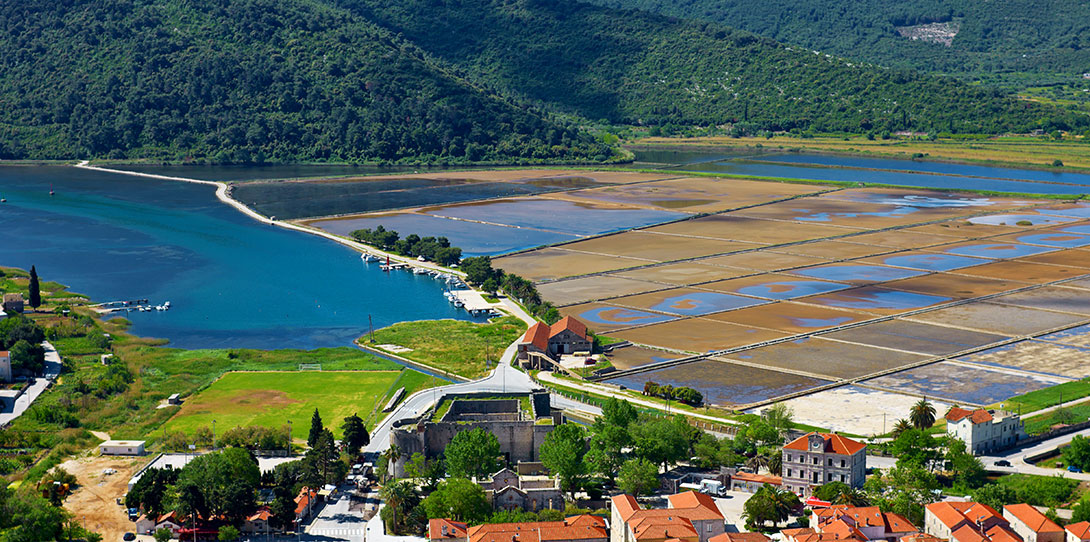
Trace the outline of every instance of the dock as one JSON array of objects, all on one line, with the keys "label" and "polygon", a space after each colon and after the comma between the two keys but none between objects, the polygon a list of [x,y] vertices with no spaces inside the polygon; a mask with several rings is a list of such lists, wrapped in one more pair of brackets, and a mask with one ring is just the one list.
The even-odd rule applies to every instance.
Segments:
[{"label": "dock", "polygon": [[491,303],[485,300],[480,292],[473,290],[463,289],[451,290],[452,295],[464,305],[464,309],[471,313],[489,312],[495,309],[500,304],[496,303]]}]

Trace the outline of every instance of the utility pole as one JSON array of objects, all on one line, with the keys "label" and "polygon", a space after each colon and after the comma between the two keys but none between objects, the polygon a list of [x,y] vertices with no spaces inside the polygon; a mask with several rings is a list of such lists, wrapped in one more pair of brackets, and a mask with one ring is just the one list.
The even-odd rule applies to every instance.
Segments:
[{"label": "utility pole", "polygon": [[216,421],[214,418],[212,421],[212,441],[211,446],[213,451],[217,450],[216,449],[215,427]]}]

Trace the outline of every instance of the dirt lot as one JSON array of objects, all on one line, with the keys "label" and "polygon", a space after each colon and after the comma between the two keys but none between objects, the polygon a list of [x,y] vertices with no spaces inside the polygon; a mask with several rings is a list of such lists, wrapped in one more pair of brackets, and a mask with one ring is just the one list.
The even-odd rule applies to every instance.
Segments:
[{"label": "dirt lot", "polygon": [[996,278],[1033,283],[1039,283],[1050,282],[1087,274],[1088,270],[1079,268],[1029,263],[1015,260],[1017,261],[1004,261],[975,266],[955,271],[959,274]]},{"label": "dirt lot", "polygon": [[538,281],[627,268],[653,263],[652,261],[610,256],[600,256],[556,248],[549,248],[538,251],[530,252],[494,259],[494,266],[528,279]]},{"label": "dirt lot", "polygon": [[775,249],[775,252],[837,260],[861,257],[891,252],[898,249],[886,247],[861,244],[850,241],[819,241],[810,243]]},{"label": "dirt lot", "polygon": [[702,260],[698,263],[724,266],[761,271],[777,271],[805,266],[818,265],[829,262],[829,259],[784,254],[767,251],[760,251],[742,254],[714,257]]},{"label": "dirt lot", "polygon": [[604,188],[584,190],[568,193],[565,197],[653,206],[666,209],[694,212],[713,212],[780,199],[790,196],[818,192],[821,187],[792,184],[737,180],[726,180],[703,178],[684,178],[645,183],[621,188]]},{"label": "dirt lot", "polygon": [[1065,250],[1053,252],[1020,258],[1019,261],[1025,261],[1033,263],[1049,264],[1090,269],[1090,250],[1076,249]]},{"label": "dirt lot", "polygon": [[937,310],[909,317],[910,320],[977,330],[985,332],[1013,336],[1027,335],[1066,325],[1072,325],[1084,319],[1084,317],[1011,306],[1006,306],[984,302],[980,302]]},{"label": "dirt lot", "polygon": [[1024,292],[1004,296],[993,299],[995,303],[1042,309],[1090,317],[1090,296],[1078,289],[1047,286]]},{"label": "dirt lot", "polygon": [[612,273],[617,276],[634,279],[666,283],[680,286],[736,277],[756,272],[750,270],[686,262]]},{"label": "dirt lot", "polygon": [[637,231],[566,244],[563,248],[601,254],[607,254],[654,260],[663,262],[733,252],[742,250],[760,248],[763,244],[724,241]]},{"label": "dirt lot", "polygon": [[814,306],[790,302],[780,302],[772,304],[745,308],[706,316],[705,318],[732,323],[782,331],[792,334],[811,332],[836,326],[872,319],[873,315],[856,312]]},{"label": "dirt lot", "polygon": [[[133,531],[133,523],[128,520],[124,507],[117,504],[116,499],[126,494],[128,482],[134,473],[149,460],[147,457],[135,458],[90,455],[68,460],[59,466],[77,477],[80,487],[65,500],[64,507],[75,515],[84,526],[91,530],[102,534],[105,541],[114,542],[120,541],[124,533]],[[105,469],[116,469],[117,473],[109,475],[104,474]]]},{"label": "dirt lot", "polygon": [[804,371],[808,373],[827,376],[831,380],[857,377],[923,360],[928,356],[905,353],[865,346],[842,343],[815,337],[788,342],[732,354],[731,358],[759,364],[774,368]]},{"label": "dirt lot", "polygon": [[551,301],[557,306],[561,306],[614,297],[668,288],[666,285],[613,276],[594,276],[553,282],[542,284],[538,288],[540,294]]},{"label": "dirt lot", "polygon": [[683,235],[692,235],[717,239],[732,240],[774,244],[822,238],[860,231],[856,228],[750,218],[732,215],[715,215],[707,217],[655,227],[648,230]]},{"label": "dirt lot", "polygon": [[881,284],[885,288],[908,291],[952,298],[968,299],[1011,290],[1026,286],[1026,284],[1004,280],[996,280],[975,276],[963,276],[941,273],[935,273]]},{"label": "dirt lot", "polygon": [[964,361],[989,365],[995,365],[1048,374],[1060,375],[1075,378],[1083,378],[1090,375],[1090,365],[1086,364],[1087,350],[1065,345],[1035,340],[1027,340],[1002,347],[984,351],[959,358]]},{"label": "dirt lot", "polygon": [[867,325],[823,335],[824,338],[907,351],[934,356],[951,354],[960,351],[1008,339],[1006,336],[896,319]]},{"label": "dirt lot", "polygon": [[[835,432],[844,432],[864,436],[882,434],[891,429],[898,419],[906,418],[911,406],[920,399],[915,396],[905,395],[855,386],[844,386],[789,400],[784,403],[794,412],[794,421],[828,429]],[[949,404],[931,399],[932,404],[940,415],[948,410]]]},{"label": "dirt lot", "polygon": [[871,233],[851,237],[845,240],[855,243],[867,244],[897,248],[913,248],[944,244],[955,242],[961,237],[942,236],[931,233],[910,232],[903,230],[888,231]]},{"label": "dirt lot", "polygon": [[785,333],[699,318],[693,318],[652,325],[615,333],[610,335],[638,343],[697,353],[730,348],[786,336]]}]

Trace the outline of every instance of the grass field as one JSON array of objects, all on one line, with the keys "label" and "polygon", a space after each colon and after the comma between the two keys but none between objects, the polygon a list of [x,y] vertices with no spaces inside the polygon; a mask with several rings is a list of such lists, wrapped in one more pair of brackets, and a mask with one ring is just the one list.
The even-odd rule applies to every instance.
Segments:
[{"label": "grass field", "polygon": [[1060,404],[1061,398],[1064,403],[1090,396],[1090,378],[1077,381],[1070,382],[1034,391],[1020,396],[1014,397],[1003,402],[1006,409],[1015,412],[1020,412],[1024,415],[1045,408]]},{"label": "grass field", "polygon": [[476,324],[471,322],[452,320],[432,320],[400,323],[375,331],[375,344],[393,344],[413,349],[397,355],[468,378],[477,378],[485,376],[489,369],[485,362],[486,355],[494,361],[499,359],[505,348],[523,334],[526,329],[524,322],[513,317],[504,317],[487,324]]},{"label": "grass field", "polygon": [[167,433],[181,431],[191,434],[200,427],[209,426],[215,419],[217,431],[221,432],[231,427],[256,425],[279,428],[291,421],[294,439],[307,439],[312,413],[317,408],[326,426],[339,438],[342,419],[355,413],[369,421],[369,428],[381,419],[380,411],[395,389],[404,386],[409,393],[427,384],[430,377],[407,369],[401,371],[229,372],[207,388],[185,401],[179,412],[161,428]]},{"label": "grass field", "polygon": [[1087,421],[1090,417],[1090,404],[1084,403],[1070,408],[1066,407],[1043,415],[1026,418],[1024,424],[1026,432],[1032,435],[1042,433],[1046,431],[1053,426],[1059,424],[1072,424]]},{"label": "grass field", "polygon": [[900,158],[910,158],[918,154],[933,159],[1042,167],[1050,167],[1054,160],[1060,160],[1067,168],[1090,168],[1090,142],[1085,139],[1055,141],[1040,137],[997,137],[977,139],[941,138],[935,141],[902,139],[870,140],[861,136],[840,137],[822,136],[805,139],[797,137],[778,136],[768,139],[761,137],[734,138],[723,136],[689,138],[641,138],[633,144],[681,148],[692,147],[760,147],[765,150],[792,149],[825,152],[849,153]]}]

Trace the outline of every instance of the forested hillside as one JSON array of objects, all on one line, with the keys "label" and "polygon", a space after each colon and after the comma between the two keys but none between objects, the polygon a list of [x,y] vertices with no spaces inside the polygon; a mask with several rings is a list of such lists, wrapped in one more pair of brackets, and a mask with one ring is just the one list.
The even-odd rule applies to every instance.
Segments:
[{"label": "forested hillside", "polygon": [[151,157],[168,159],[201,158],[218,161],[401,160],[453,161],[604,160],[612,152],[589,137],[548,118],[548,114],[500,98],[422,61],[420,52],[349,12],[308,0],[6,0],[0,4],[0,158]]},{"label": "forested hillside", "polygon": [[669,19],[642,11],[609,9],[571,1],[520,0],[337,0],[339,4],[390,30],[466,72],[529,99],[587,117],[621,123],[719,124],[738,121],[764,128],[861,131],[910,129],[961,132],[1024,131],[1035,127],[1085,125],[1087,119],[1004,98],[1000,94],[946,79],[865,66],[799,48],[784,47],[770,40],[715,24]]},{"label": "forested hillside", "polygon": [[[724,23],[790,44],[796,44],[847,58],[953,74],[975,79],[996,80],[1013,85],[1022,80],[1050,80],[1049,74],[1065,74],[1076,77],[1090,70],[1090,3],[1083,0],[1010,0],[986,2],[971,0],[761,0],[590,0],[610,7],[639,8],[670,15]],[[929,23],[950,23],[946,29],[957,32],[948,44],[909,39],[912,35],[921,36],[906,27]]]},{"label": "forested hillside", "polygon": [[568,0],[10,0],[0,3],[0,158],[118,158],[199,159],[223,162],[336,160],[341,161],[514,162],[607,160],[615,152],[577,127],[583,121],[651,125],[736,125],[748,131],[771,129],[866,132],[905,130],[990,133],[1087,127],[1088,118],[1043,105],[1011,100],[998,93],[944,79],[846,61],[712,23],[673,19],[642,11],[612,9]]}]

